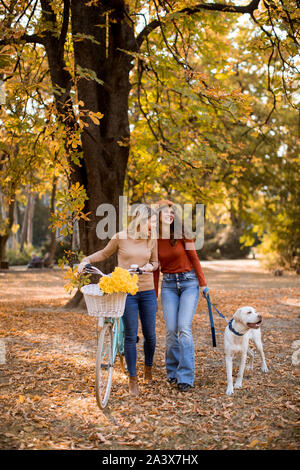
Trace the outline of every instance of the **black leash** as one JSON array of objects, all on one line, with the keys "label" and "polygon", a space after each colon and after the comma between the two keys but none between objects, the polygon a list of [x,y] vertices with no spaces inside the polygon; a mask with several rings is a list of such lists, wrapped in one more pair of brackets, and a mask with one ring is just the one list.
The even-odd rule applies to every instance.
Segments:
[{"label": "black leash", "polygon": [[203,294],[207,302],[209,315],[212,338],[212,341],[213,347],[216,347],[216,339],[214,323],[212,308],[213,307],[220,316],[227,321],[226,317],[213,305],[210,299],[210,297],[208,293],[209,289],[207,287],[203,290]]}]

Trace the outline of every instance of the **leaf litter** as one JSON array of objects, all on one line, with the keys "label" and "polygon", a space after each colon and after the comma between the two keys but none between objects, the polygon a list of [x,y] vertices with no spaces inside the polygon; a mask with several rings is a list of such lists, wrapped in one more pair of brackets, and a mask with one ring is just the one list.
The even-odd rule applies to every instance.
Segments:
[{"label": "leaf litter", "polygon": [[[224,320],[214,315],[217,337],[217,348],[212,348],[208,315],[204,299],[199,301],[193,324],[193,332],[195,347],[195,385],[190,393],[181,393],[172,385],[167,384],[164,361],[165,330],[160,303],[157,318],[157,343],[152,384],[143,383],[143,346],[141,331],[138,346],[138,367],[140,395],[134,399],[128,394],[127,379],[117,361],[108,407],[103,411],[97,407],[94,392],[94,375],[96,346],[95,319],[80,311],[69,311],[63,308],[68,298],[63,289],[62,277],[58,271],[34,274],[25,272],[10,273],[0,280],[0,335],[6,345],[6,362],[0,366],[0,404],[1,410],[0,449],[172,449],[176,450],[199,449],[299,449],[299,368],[292,365],[291,359],[293,342],[300,339],[299,329],[300,311],[296,301],[300,299],[300,281],[297,276],[291,287],[282,287],[274,277],[274,287],[260,283],[259,274],[243,273],[247,283],[247,276],[255,276],[258,288],[237,288],[235,281],[222,288],[218,282],[218,273],[205,269],[214,304],[229,318],[240,305],[252,305],[264,315],[262,334],[266,358],[270,371],[264,375],[260,369],[259,355],[255,354],[254,371],[245,371],[243,387],[232,396],[226,396],[226,376],[223,349]],[[296,302],[287,305],[280,301],[292,297]]]}]

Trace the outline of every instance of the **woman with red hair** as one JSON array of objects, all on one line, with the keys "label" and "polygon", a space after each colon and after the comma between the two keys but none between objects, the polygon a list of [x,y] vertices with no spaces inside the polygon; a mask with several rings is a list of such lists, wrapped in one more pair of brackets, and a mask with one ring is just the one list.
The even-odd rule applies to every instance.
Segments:
[{"label": "woman with red hair", "polygon": [[168,383],[177,384],[179,391],[187,391],[193,387],[195,372],[194,348],[192,332],[192,322],[199,298],[199,293],[207,286],[199,259],[195,250],[193,238],[176,235],[176,205],[170,200],[161,200],[156,204],[159,215],[158,258],[160,266],[154,273],[154,280],[156,295],[158,295],[159,271],[163,273],[161,289],[161,299],[164,319],[166,326],[166,367]]}]

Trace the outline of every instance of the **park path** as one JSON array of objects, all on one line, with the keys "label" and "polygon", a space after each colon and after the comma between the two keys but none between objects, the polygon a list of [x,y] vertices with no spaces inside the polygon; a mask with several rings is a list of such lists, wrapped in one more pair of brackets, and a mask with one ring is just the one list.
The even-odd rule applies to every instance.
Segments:
[{"label": "park path", "polygon": [[[264,315],[262,331],[265,352],[270,372],[266,375],[261,372],[257,356],[253,372],[246,372],[243,388],[230,397],[225,396],[226,383],[222,339],[225,322],[215,314],[218,347],[212,348],[206,303],[203,298],[199,302],[193,325],[196,359],[195,388],[188,394],[180,393],[165,381],[164,356],[165,330],[159,303],[157,326],[157,346],[155,358],[154,383],[148,386],[140,379],[140,396],[134,399],[128,395],[127,379],[120,370],[116,369],[109,406],[105,411],[98,410],[94,396],[95,334],[95,320],[81,311],[68,311],[63,308],[69,297],[63,286],[63,273],[59,270],[27,271],[21,268],[0,272],[0,404],[1,410],[0,449],[245,449],[299,449],[297,404],[299,399],[299,368],[292,364],[293,343],[300,338],[300,277],[289,273],[276,277],[262,269],[257,260],[223,261],[202,262],[213,303],[229,318],[241,305],[252,305]],[[142,341],[138,345],[138,367],[141,376],[143,365]]]}]

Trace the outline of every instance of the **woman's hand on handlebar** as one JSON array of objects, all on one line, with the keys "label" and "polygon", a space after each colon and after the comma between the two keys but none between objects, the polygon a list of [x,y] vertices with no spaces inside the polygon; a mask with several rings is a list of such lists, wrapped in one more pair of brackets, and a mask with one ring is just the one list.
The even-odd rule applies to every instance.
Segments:
[{"label": "woman's hand on handlebar", "polygon": [[[79,275],[83,273],[88,267],[87,272],[92,273],[94,270],[94,273],[100,274],[104,277],[106,275],[92,265],[91,265],[89,261],[82,261],[77,267],[77,272]],[[139,265],[131,265],[129,270],[128,271],[132,273],[142,274],[143,273],[149,273],[153,271],[153,267],[149,262],[142,267],[137,266]]]},{"label": "woman's hand on handlebar", "polygon": [[147,263],[139,269],[143,270],[141,271],[148,272],[153,272],[153,265],[151,263]]},{"label": "woman's hand on handlebar", "polygon": [[142,273],[149,274],[152,272],[153,268],[153,267],[149,262],[142,267],[137,266],[139,265],[134,264],[130,265],[130,267],[129,272],[139,274],[144,274]]},{"label": "woman's hand on handlebar", "polygon": [[80,274],[84,271],[85,267],[90,264],[89,262],[85,261],[84,261],[80,263],[77,268],[77,273]]}]

